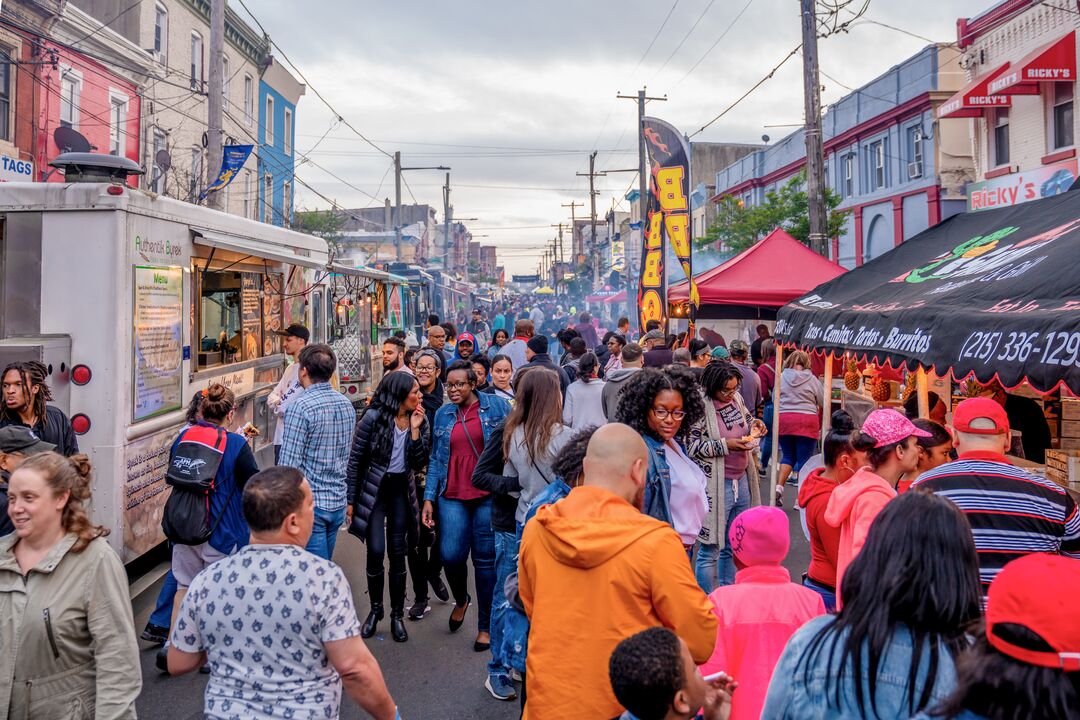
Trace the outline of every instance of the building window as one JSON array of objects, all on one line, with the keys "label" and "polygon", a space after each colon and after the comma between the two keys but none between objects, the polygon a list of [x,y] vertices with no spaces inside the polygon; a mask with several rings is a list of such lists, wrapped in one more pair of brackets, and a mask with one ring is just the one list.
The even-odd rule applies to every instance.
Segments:
[{"label": "building window", "polygon": [[282,131],[284,147],[284,154],[292,154],[292,124],[292,112],[289,108],[285,108],[284,113],[283,126]]},{"label": "building window", "polygon": [[283,225],[288,228],[291,224],[292,210],[292,183],[288,181],[283,182]]},{"label": "building window", "polygon": [[1072,146],[1074,133],[1073,120],[1073,108],[1074,86],[1072,82],[1055,82],[1054,89],[1052,116],[1053,129],[1052,127],[1053,149],[1055,150]]},{"label": "building window", "polygon": [[165,172],[158,164],[158,157],[160,153],[167,150],[167,135],[160,129],[154,127],[152,137],[152,148],[151,161],[152,171],[150,175],[151,179],[149,190],[162,195],[164,187],[164,176]]},{"label": "building window", "polygon": [[190,195],[189,201],[193,202],[197,199],[198,193],[202,178],[202,148],[197,146],[191,148],[191,170],[190,187],[189,191]]},{"label": "building window", "polygon": [[886,186],[886,163],[885,158],[886,154],[885,141],[880,140],[870,145],[871,178],[872,190],[878,190]]},{"label": "building window", "polygon": [[994,114],[992,140],[993,138],[993,162],[994,166],[998,166],[1007,165],[1010,161],[1009,116],[1009,110],[1006,108],[1001,108],[996,110]]},{"label": "building window", "polygon": [[253,124],[254,110],[254,84],[252,76],[245,74],[244,79],[244,116],[246,121],[249,126]]},{"label": "building window", "polygon": [[156,56],[163,63],[167,62],[168,30],[168,13],[166,8],[158,2],[155,6],[154,38],[153,47]]},{"label": "building window", "polygon": [[265,144],[269,146],[274,146],[274,101],[271,96],[267,96],[265,106],[265,117],[264,121],[265,133]]},{"label": "building window", "polygon": [[853,153],[849,153],[844,156],[842,165],[843,169],[842,192],[843,197],[849,197],[854,194],[855,184],[855,177],[856,155]]},{"label": "building window", "polygon": [[192,31],[191,36],[190,86],[193,91],[201,91],[202,87],[203,71],[203,40],[201,35],[197,32]]},{"label": "building window", "polygon": [[11,72],[12,62],[10,50],[0,48],[0,86],[0,139],[11,141],[10,124],[12,88],[11,83]]},{"label": "building window", "polygon": [[113,95],[110,99],[110,155],[124,156],[126,134],[127,98]]},{"label": "building window", "polygon": [[921,126],[916,126],[907,129],[907,155],[908,159],[907,172],[907,179],[910,180],[923,177],[923,134]]},{"label": "building window", "polygon": [[270,224],[273,222],[273,182],[272,175],[266,174],[264,177],[263,200],[263,222]]},{"label": "building window", "polygon": [[223,96],[227,99],[229,95],[230,75],[229,71],[230,67],[228,56],[223,54],[222,59],[223,66],[222,87]]},{"label": "building window", "polygon": [[60,120],[61,127],[77,128],[79,123],[79,110],[81,90],[81,79],[74,70],[68,68],[63,70],[61,77]]},{"label": "building window", "polygon": [[245,169],[243,181],[243,217],[254,219],[252,208],[254,204],[252,196],[251,172]]}]

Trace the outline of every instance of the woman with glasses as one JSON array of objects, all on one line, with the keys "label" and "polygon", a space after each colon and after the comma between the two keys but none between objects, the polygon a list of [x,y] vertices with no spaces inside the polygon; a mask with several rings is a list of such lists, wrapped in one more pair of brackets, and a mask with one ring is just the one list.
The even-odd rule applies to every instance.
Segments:
[{"label": "woman with glasses", "polygon": [[694,461],[687,456],[684,447],[690,427],[699,422],[704,412],[701,392],[688,369],[674,366],[663,369],[646,368],[638,372],[628,381],[615,412],[615,421],[628,425],[641,434],[649,450],[649,463],[646,481],[643,512],[672,525],[680,537],[689,555],[701,530],[708,508],[705,475]]},{"label": "woman with glasses", "polygon": [[706,399],[702,420],[690,428],[688,453],[701,467],[708,477],[707,492],[710,508],[698,539],[699,545],[695,568],[697,582],[706,593],[710,593],[717,587],[734,583],[735,569],[729,535],[731,524],[736,516],[753,505],[760,505],[759,484],[748,480],[749,452],[757,448],[757,438],[765,435],[765,427],[746,407],[740,392],[742,374],[733,363],[718,361],[707,364],[702,374],[701,383]]},{"label": "woman with glasses", "polygon": [[477,378],[470,362],[456,361],[448,367],[446,387],[450,403],[436,411],[432,437],[432,449],[421,522],[430,529],[434,527],[437,500],[440,552],[456,605],[449,618],[449,629],[455,633],[464,622],[466,612],[472,601],[468,591],[468,571],[466,563],[471,553],[479,605],[478,632],[474,645],[474,651],[483,652],[490,648],[490,616],[495,583],[495,544],[491,521],[492,499],[488,492],[477,489],[472,482],[472,476],[482,452],[492,433],[505,419],[511,409],[508,402],[491,394],[476,392]]},{"label": "woman with glasses", "polygon": [[491,382],[483,392],[489,393],[513,403],[515,393],[511,383],[514,372],[512,361],[510,356],[499,354],[492,359],[490,370]]},{"label": "woman with glasses", "polygon": [[[423,599],[428,598],[427,585],[431,586],[432,591],[439,600],[445,602],[449,599],[449,593],[441,578],[442,564],[436,539],[438,529],[437,522],[431,527],[420,524],[418,535],[409,537],[409,560],[414,589],[414,598]],[[415,360],[415,374],[422,396],[421,403],[425,412],[429,429],[434,428],[435,414],[446,401],[443,384],[440,377],[445,359],[440,350],[425,348],[417,353]],[[425,492],[427,469],[414,473],[417,498],[422,498]],[[433,516],[437,519],[437,511]]]}]

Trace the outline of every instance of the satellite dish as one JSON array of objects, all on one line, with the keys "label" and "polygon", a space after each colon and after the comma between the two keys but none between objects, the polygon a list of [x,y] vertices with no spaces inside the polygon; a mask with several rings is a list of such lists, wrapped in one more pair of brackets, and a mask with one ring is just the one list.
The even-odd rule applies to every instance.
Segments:
[{"label": "satellite dish", "polygon": [[761,140],[766,144],[770,141],[770,137],[766,134],[761,136]]},{"label": "satellite dish", "polygon": [[54,134],[54,141],[62,153],[73,152],[90,152],[92,147],[89,141],[81,134],[72,128],[62,126],[55,129]]},{"label": "satellite dish", "polygon": [[167,150],[163,149],[155,153],[154,164],[164,172],[169,170],[171,167],[171,155]]}]

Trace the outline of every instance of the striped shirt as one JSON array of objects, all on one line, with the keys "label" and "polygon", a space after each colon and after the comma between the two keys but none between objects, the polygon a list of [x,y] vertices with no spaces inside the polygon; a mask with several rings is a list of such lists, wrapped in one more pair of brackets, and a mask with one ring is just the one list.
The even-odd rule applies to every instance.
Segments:
[{"label": "striped shirt", "polygon": [[1006,563],[1021,556],[1033,553],[1051,553],[1080,558],[1080,514],[1072,497],[1056,483],[1013,466],[1005,456],[988,452],[970,452],[960,455],[960,460],[942,465],[921,475],[912,485],[947,498],[964,513],[971,526],[980,566],[980,577],[985,595],[991,582]]},{"label": "striped shirt", "polygon": [[351,403],[327,382],[310,385],[288,408],[285,415],[285,427],[279,465],[295,467],[301,471],[311,486],[315,507],[325,511],[337,511],[346,506],[346,478],[353,431],[356,423],[356,413]]}]

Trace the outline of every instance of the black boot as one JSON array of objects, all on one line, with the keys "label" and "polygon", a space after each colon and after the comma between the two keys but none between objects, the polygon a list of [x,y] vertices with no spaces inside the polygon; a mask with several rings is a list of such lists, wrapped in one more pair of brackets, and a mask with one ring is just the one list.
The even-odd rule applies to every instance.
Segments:
[{"label": "black boot", "polygon": [[404,622],[405,591],[407,575],[404,571],[390,575],[391,633],[394,642],[404,642],[408,640],[408,634]]},{"label": "black boot", "polygon": [[380,572],[375,574],[368,574],[367,577],[371,609],[361,628],[361,636],[366,639],[373,637],[377,630],[377,623],[384,617],[383,604],[383,596],[384,574]]}]

